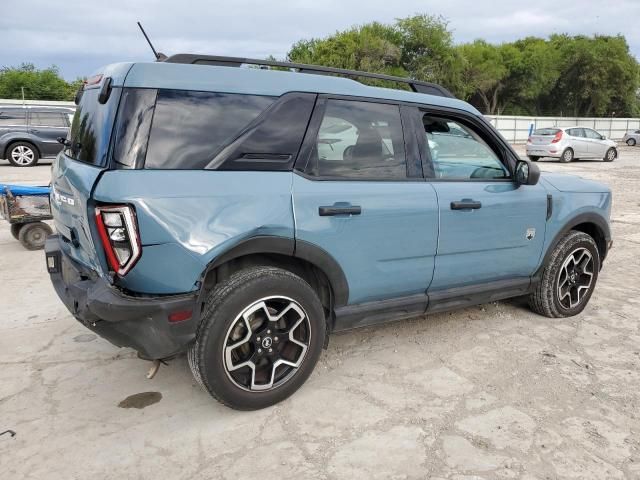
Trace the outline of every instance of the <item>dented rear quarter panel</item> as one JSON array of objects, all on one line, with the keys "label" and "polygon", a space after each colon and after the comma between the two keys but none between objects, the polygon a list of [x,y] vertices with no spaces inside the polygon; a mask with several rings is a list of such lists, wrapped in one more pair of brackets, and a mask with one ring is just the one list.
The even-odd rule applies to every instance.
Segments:
[{"label": "dented rear quarter panel", "polygon": [[242,241],[255,236],[267,235],[294,239],[294,224],[291,200],[292,172],[263,172],[167,170],[114,170],[104,172],[95,189],[94,198],[97,202],[126,203],[135,207],[143,249],[141,258],[127,276],[118,280],[118,285],[136,292],[161,294],[180,293],[195,290],[201,275],[209,263],[222,253]]}]

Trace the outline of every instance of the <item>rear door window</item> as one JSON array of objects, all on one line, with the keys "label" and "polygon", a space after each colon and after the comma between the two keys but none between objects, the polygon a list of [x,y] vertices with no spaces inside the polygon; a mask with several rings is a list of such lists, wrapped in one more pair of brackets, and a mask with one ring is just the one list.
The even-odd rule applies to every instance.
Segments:
[{"label": "rear door window", "polygon": [[407,173],[403,134],[399,105],[345,100],[328,100],[312,153],[309,173],[316,176],[340,179],[383,180],[398,180],[407,178]]},{"label": "rear door window", "polygon": [[0,127],[17,126],[26,126],[26,114],[24,110],[0,110]]},{"label": "rear door window", "polygon": [[581,128],[575,128],[573,129],[568,129],[567,132],[570,136],[575,137],[583,138],[585,137],[584,130]]},{"label": "rear door window", "polygon": [[201,169],[207,166],[224,147],[238,137],[242,131],[270,105],[274,102],[274,98],[267,96],[172,90],[159,90],[146,154],[145,169]]},{"label": "rear door window", "polygon": [[62,114],[54,112],[31,112],[30,117],[30,125],[33,126],[54,127],[63,128],[68,127],[66,118]]}]

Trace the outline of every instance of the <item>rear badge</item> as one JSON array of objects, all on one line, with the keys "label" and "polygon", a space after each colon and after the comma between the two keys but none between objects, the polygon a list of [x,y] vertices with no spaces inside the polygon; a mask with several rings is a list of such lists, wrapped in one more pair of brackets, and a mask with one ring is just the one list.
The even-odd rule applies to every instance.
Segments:
[{"label": "rear badge", "polygon": [[526,239],[528,240],[532,240],[535,236],[536,231],[535,228],[528,228],[526,232]]}]

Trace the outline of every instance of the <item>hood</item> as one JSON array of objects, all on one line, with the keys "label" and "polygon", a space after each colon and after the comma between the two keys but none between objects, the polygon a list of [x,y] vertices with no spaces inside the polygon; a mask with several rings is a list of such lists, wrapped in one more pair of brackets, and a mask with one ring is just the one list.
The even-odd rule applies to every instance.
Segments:
[{"label": "hood", "polygon": [[541,179],[555,188],[560,191],[567,192],[590,193],[607,193],[612,190],[606,185],[602,183],[582,178],[582,177],[567,174],[542,172],[541,175]]}]

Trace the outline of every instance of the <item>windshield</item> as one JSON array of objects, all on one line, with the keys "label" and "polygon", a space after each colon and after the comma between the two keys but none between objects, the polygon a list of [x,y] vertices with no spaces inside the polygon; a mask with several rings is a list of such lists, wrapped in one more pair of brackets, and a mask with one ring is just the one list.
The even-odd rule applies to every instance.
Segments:
[{"label": "windshield", "polygon": [[114,88],[106,104],[100,104],[98,100],[99,88],[84,90],[73,119],[71,128],[68,136],[69,144],[65,150],[66,155],[76,160],[93,165],[100,166],[105,165],[113,122],[120,92],[120,88]]}]

